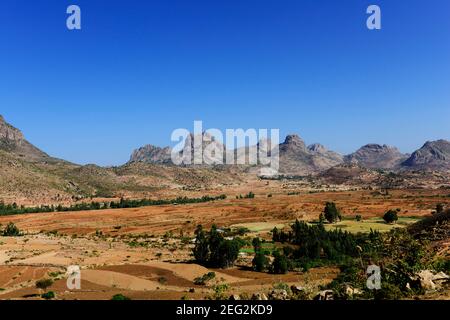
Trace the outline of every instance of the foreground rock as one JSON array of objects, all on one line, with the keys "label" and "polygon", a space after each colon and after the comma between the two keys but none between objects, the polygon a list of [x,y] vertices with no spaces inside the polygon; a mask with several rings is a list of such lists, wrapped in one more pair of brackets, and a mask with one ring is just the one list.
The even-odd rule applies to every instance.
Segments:
[{"label": "foreground rock", "polygon": [[450,277],[446,274],[442,272],[435,274],[432,271],[428,270],[423,270],[415,275],[411,280],[418,282],[420,288],[426,291],[434,291],[439,289],[442,288],[443,284],[449,281]]}]

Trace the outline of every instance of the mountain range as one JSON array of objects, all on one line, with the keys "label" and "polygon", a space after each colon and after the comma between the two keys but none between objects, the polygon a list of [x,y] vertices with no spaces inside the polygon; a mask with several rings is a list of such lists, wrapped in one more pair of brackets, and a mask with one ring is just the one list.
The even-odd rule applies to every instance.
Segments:
[{"label": "mountain range", "polygon": [[[307,175],[322,172],[339,165],[346,164],[353,164],[370,169],[379,169],[395,171],[408,170],[450,170],[450,142],[446,140],[428,141],[419,149],[411,154],[401,153],[398,148],[386,145],[370,144],[363,146],[353,153],[345,155],[329,150],[318,142],[308,146],[297,134],[291,134],[279,145],[280,165],[280,172],[287,174]],[[171,155],[172,149],[168,147],[163,148],[151,145],[147,145],[134,151],[130,158],[129,163],[171,164]],[[250,148],[258,148],[257,144],[246,148],[241,148],[234,151],[236,153],[248,152]],[[192,139],[187,139],[185,148],[193,148]],[[208,142],[203,142],[203,149],[208,146]],[[225,149],[223,145],[217,147]]]},{"label": "mountain range", "polygon": [[[80,165],[52,157],[26,140],[21,131],[8,123],[0,115],[0,201],[23,203],[69,203],[80,199],[96,197],[122,197],[131,196],[138,197],[157,196],[160,191],[166,196],[180,194],[180,190],[188,191],[203,190],[214,187],[239,184],[256,176],[258,166],[250,165],[228,166],[224,165],[210,166],[174,166],[171,161],[171,147],[164,148],[148,145],[133,151],[128,163],[115,167],[102,167],[95,165]],[[394,173],[399,176],[394,185],[404,185],[405,177],[410,177],[410,186],[420,183],[420,175],[411,176],[413,171],[433,172],[439,171],[440,185],[446,185],[450,170],[450,142],[445,140],[429,141],[410,155],[401,153],[398,149],[384,145],[368,144],[348,156],[329,150],[319,143],[308,145],[296,134],[291,134],[279,145],[280,163],[280,174],[287,176],[315,176],[318,182],[331,183],[373,183],[379,185],[393,182],[388,173]],[[249,150],[259,148],[261,144],[233,150],[225,150],[224,146],[215,141],[206,139],[202,146],[204,149],[212,144],[217,148],[224,148],[225,152],[248,155]],[[192,147],[192,139],[187,140],[184,150]]]}]

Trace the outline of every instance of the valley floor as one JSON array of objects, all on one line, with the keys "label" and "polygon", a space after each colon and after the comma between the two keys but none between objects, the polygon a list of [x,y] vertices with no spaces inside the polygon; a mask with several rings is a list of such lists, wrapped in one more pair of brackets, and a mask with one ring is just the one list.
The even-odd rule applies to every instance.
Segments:
[{"label": "valley floor", "polygon": [[[226,295],[237,294],[250,295],[255,292],[266,292],[279,283],[305,287],[317,292],[319,286],[330,282],[339,274],[339,269],[330,267],[312,269],[307,272],[292,272],[286,275],[275,275],[249,271],[253,255],[247,251],[242,251],[236,267],[226,270],[209,270],[192,262],[191,249],[194,228],[199,224],[208,227],[214,224],[220,227],[244,227],[249,229],[248,237],[258,236],[265,239],[270,239],[269,231],[275,227],[287,226],[296,219],[310,221],[317,219],[327,201],[334,201],[344,214],[344,222],[327,228],[340,228],[353,232],[368,232],[371,228],[386,231],[391,228],[404,226],[430,214],[438,202],[450,204],[449,190],[391,190],[386,194],[377,191],[293,192],[268,187],[255,189],[256,198],[252,199],[236,199],[237,194],[228,193],[228,199],[206,203],[78,212],[44,213],[0,217],[0,224],[15,223],[25,235],[19,237],[0,237],[0,299],[33,299],[41,292],[35,285],[36,280],[52,277],[55,283],[47,289],[55,292],[58,299],[110,299],[117,294],[123,294],[133,299],[208,299],[214,294],[213,284],[227,283],[230,287]],[[66,285],[66,268],[71,265],[81,266],[81,290],[69,290]],[[400,209],[400,222],[396,225],[388,226],[379,219],[388,209]],[[208,286],[195,285],[193,280],[211,271],[216,272],[216,281]],[[356,222],[355,215],[361,215],[364,221]]]}]

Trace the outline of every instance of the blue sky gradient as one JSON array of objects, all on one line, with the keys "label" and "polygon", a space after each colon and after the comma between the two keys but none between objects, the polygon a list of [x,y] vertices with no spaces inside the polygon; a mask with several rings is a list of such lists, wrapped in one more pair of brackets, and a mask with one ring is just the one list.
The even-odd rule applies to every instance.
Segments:
[{"label": "blue sky gradient", "polygon": [[[340,153],[351,153],[365,143],[384,143],[397,146],[404,152],[412,152],[428,140],[450,137],[450,2],[446,0],[373,1],[355,0],[232,0],[222,1],[160,0],[156,1],[48,0],[33,1],[4,0],[0,12],[0,113],[11,123],[22,130],[30,141],[52,155],[79,163],[96,163],[102,165],[117,165],[126,162],[133,149],[145,144],[170,145],[170,135],[175,128],[192,129],[194,120],[203,120],[206,128],[280,128],[282,135],[297,133],[308,143],[319,142]],[[66,27],[66,7],[71,4],[80,5],[82,12],[82,31],[69,31]],[[366,27],[366,7],[377,3],[382,9],[382,31],[369,31]]]}]

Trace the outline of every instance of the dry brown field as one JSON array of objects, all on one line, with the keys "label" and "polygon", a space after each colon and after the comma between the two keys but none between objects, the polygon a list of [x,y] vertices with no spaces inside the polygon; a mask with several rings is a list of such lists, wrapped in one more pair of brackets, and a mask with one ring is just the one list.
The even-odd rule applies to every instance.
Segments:
[{"label": "dry brown field", "polygon": [[[41,293],[35,286],[35,280],[52,277],[56,281],[48,290],[54,291],[59,299],[109,299],[116,294],[121,293],[133,299],[206,299],[213,295],[213,284],[206,286],[196,286],[193,280],[211,271],[217,272],[215,284],[225,283],[229,285],[228,295],[236,293],[249,295],[269,289],[278,283],[308,287],[312,291],[336,277],[339,272],[337,268],[323,268],[313,269],[308,272],[292,272],[286,275],[275,275],[248,271],[252,256],[243,254],[238,260],[236,267],[226,270],[209,270],[192,262],[191,251],[192,243],[184,239],[192,236],[196,225],[228,227],[237,225],[262,226],[253,230],[249,237],[257,234],[265,238],[269,237],[268,229],[273,225],[288,225],[296,219],[311,221],[317,219],[327,201],[334,201],[348,220],[358,214],[367,219],[381,216],[389,209],[400,209],[400,218],[419,218],[430,214],[438,202],[450,204],[449,190],[390,190],[388,194],[379,191],[367,190],[314,191],[298,189],[295,193],[273,182],[269,183],[262,181],[238,190],[212,190],[210,194],[227,193],[228,199],[206,203],[92,211],[32,214],[0,217],[0,224],[14,222],[26,235],[15,238],[0,237],[0,299],[35,299],[35,295]],[[79,265],[82,270],[81,290],[69,290],[66,285],[65,270],[68,265]],[[257,195],[254,199],[236,199],[236,195],[243,194],[251,190]]]}]

